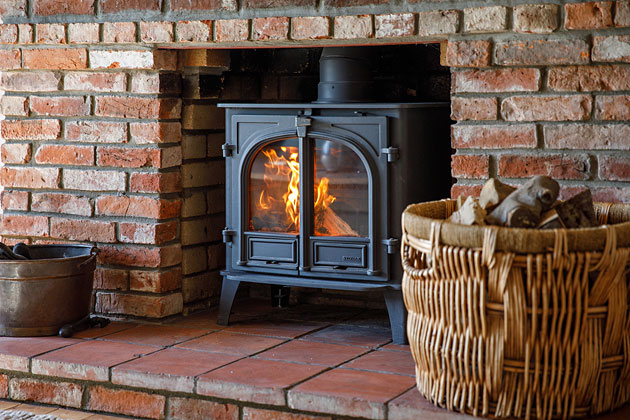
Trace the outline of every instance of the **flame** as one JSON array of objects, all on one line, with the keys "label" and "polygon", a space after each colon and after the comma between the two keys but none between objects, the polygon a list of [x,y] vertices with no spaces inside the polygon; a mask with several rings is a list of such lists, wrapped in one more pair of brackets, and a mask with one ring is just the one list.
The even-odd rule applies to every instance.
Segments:
[{"label": "flame", "polygon": [[[274,198],[267,189],[271,190],[271,186],[277,181],[278,176],[286,177],[287,181],[287,187],[286,191],[282,196],[282,200],[286,217],[286,231],[299,231],[300,217],[299,209],[300,203],[299,183],[300,175],[299,153],[297,147],[280,147],[281,155],[278,155],[277,149],[269,149],[261,151],[268,160],[264,165],[266,169],[263,179],[267,187],[261,191],[257,206],[261,210],[269,210],[280,205],[279,200]],[[314,189],[315,198],[314,209],[316,219],[319,212],[324,211],[337,199],[328,193],[329,178],[323,177],[319,183],[315,182]]]}]

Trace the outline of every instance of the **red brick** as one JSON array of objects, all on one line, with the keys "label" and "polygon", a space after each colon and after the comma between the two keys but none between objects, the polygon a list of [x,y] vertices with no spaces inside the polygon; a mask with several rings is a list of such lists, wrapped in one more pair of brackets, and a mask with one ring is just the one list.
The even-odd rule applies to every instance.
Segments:
[{"label": "red brick", "polygon": [[612,14],[613,2],[587,2],[585,3],[579,3],[565,4],[565,21],[564,25],[565,29],[598,29],[612,27],[613,25]]},{"label": "red brick", "polygon": [[79,69],[87,69],[87,51],[83,48],[78,48],[74,49],[68,48],[50,48],[48,49],[41,49],[23,50],[22,54],[23,58],[24,68],[35,69],[47,69],[45,70],[62,69],[72,70]]},{"label": "red brick", "polygon": [[19,31],[18,42],[21,44],[29,44],[33,42],[33,36],[34,32],[33,25],[29,24],[18,24]]},{"label": "red brick", "polygon": [[164,396],[135,391],[110,389],[99,386],[92,386],[88,388],[89,398],[87,409],[93,411],[101,411],[132,416],[145,417],[155,419],[162,419],[164,416],[164,411],[166,403],[166,399]]},{"label": "red brick", "polygon": [[527,33],[550,33],[554,31],[558,28],[559,10],[559,6],[552,4],[526,4],[515,6],[513,10],[513,25],[516,32]]},{"label": "red brick", "polygon": [[114,96],[96,97],[96,104],[95,115],[107,117],[132,118],[151,119],[160,118],[164,119],[177,118],[181,117],[181,100],[177,99],[168,99]]},{"label": "red brick", "polygon": [[598,157],[599,165],[599,178],[603,180],[618,181],[630,181],[630,160],[627,156],[623,157],[602,155]]},{"label": "red brick", "polygon": [[0,44],[13,44],[18,42],[18,26],[14,24],[0,24]]},{"label": "red brick", "polygon": [[28,98],[23,96],[11,96],[5,95],[0,98],[0,114],[7,116],[28,116]]},{"label": "red brick", "polygon": [[56,168],[33,168],[29,167],[21,168],[11,168],[5,167],[0,170],[1,185],[8,188],[51,189],[58,189],[60,180],[60,170]]},{"label": "red brick", "polygon": [[66,26],[63,24],[36,24],[36,43],[41,44],[66,44]]},{"label": "red brick", "polygon": [[59,405],[67,407],[80,408],[83,394],[83,387],[79,384],[63,382],[52,382],[29,378],[12,378],[9,383],[11,398],[18,401],[32,401],[40,403]]},{"label": "red brick", "polygon": [[144,217],[158,219],[165,219],[179,216],[181,207],[181,199],[174,200],[158,199],[150,197],[138,196],[102,196],[97,199],[96,206],[96,212],[100,215],[135,217]]},{"label": "red brick", "polygon": [[171,245],[159,247],[155,247],[133,246],[129,245],[120,247],[104,246],[99,246],[99,263],[109,265],[116,265],[153,268],[162,267],[169,267],[180,263],[182,254],[181,246],[177,245]]},{"label": "red brick", "polygon": [[95,11],[94,6],[95,1],[93,0],[70,1],[48,0],[33,0],[33,12],[35,15],[46,16],[50,16],[66,14],[73,14],[77,15],[94,14]]},{"label": "red brick", "polygon": [[596,96],[595,113],[595,118],[602,120],[621,120],[626,121],[630,120],[630,95],[618,95],[614,96]]},{"label": "red brick", "polygon": [[182,42],[212,42],[212,20],[205,20],[203,21],[183,21],[177,22],[177,41]]},{"label": "red brick", "polygon": [[599,65],[595,66],[578,66],[556,67],[549,69],[548,80],[548,85],[550,89],[561,91],[605,91],[630,90],[630,66],[620,65]]},{"label": "red brick", "polygon": [[0,16],[6,17],[15,16],[26,16],[27,0],[5,0],[0,3]]},{"label": "red brick", "polygon": [[616,36],[593,36],[593,44],[592,57],[593,61],[610,62],[630,62],[630,35],[620,35]]},{"label": "red brick", "polygon": [[543,131],[545,147],[551,149],[597,150],[630,150],[630,126],[623,124],[594,125],[590,124],[560,124],[556,125],[543,126]]},{"label": "red brick", "polygon": [[466,197],[468,196],[472,196],[479,197],[483,184],[470,185],[466,185],[456,184],[451,187],[451,197],[456,198],[460,196]]},{"label": "red brick", "polygon": [[148,43],[165,42],[173,42],[173,22],[148,22],[140,21],[140,33],[142,42]]},{"label": "red brick", "polygon": [[[1,79],[0,77],[0,87],[7,91],[41,92],[50,91],[55,91],[59,90],[59,85],[61,78],[59,74],[52,72],[25,73],[19,72],[17,73],[5,73]],[[12,53],[18,50],[7,50],[7,52]],[[0,58],[7,58],[3,55],[0,55]],[[17,57],[19,61],[19,51]]]},{"label": "red brick", "polygon": [[21,143],[11,143],[7,144],[2,144],[1,149],[2,162],[10,164],[24,164],[30,161],[31,157],[31,144],[29,143],[25,144]]},{"label": "red brick", "polygon": [[66,214],[70,214],[84,216],[92,216],[92,207],[90,199],[87,197],[78,195],[61,193],[33,193],[32,196],[31,210],[35,212],[61,213]]},{"label": "red brick", "polygon": [[89,115],[90,111],[90,104],[85,97],[47,97],[31,96],[30,101],[30,108],[34,115],[59,116],[78,116]]},{"label": "red brick", "polygon": [[64,90],[71,91],[108,92],[125,92],[127,81],[126,74],[122,73],[95,73],[73,72],[69,72],[65,75],[64,82]]},{"label": "red brick", "polygon": [[618,187],[593,187],[591,189],[593,196],[593,200],[597,202],[611,202],[626,203],[630,202],[630,191],[628,188]]},{"label": "red brick", "polygon": [[446,34],[452,34],[457,32],[459,27],[459,11],[455,10],[437,10],[433,11],[423,12],[418,13],[418,36],[430,36]]},{"label": "red brick", "polygon": [[201,187],[221,184],[225,182],[224,176],[225,170],[224,162],[195,162],[183,164],[181,168],[182,178],[182,184],[184,188],[188,188]]},{"label": "red brick", "polygon": [[477,148],[484,149],[495,148],[499,149],[504,148],[533,148],[537,146],[536,127],[532,124],[510,126],[504,125],[458,125],[452,126],[452,147],[457,149],[462,148]]},{"label": "red brick", "polygon": [[289,23],[289,17],[268,17],[266,18],[257,18],[253,19],[253,28],[252,28],[254,40],[284,40],[288,39]]},{"label": "red brick", "polygon": [[123,291],[128,290],[128,285],[129,273],[127,270],[96,268],[94,275],[94,289],[120,290]]},{"label": "red brick", "polygon": [[36,216],[14,215],[3,214],[1,217],[0,230],[3,235],[35,236],[48,236],[49,234],[48,217],[42,216]]},{"label": "red brick", "polygon": [[97,165],[100,166],[127,167],[131,168],[150,167],[161,168],[161,149],[139,148],[127,148],[105,147],[99,147],[97,150]]},{"label": "red brick", "polygon": [[8,120],[0,121],[1,127],[1,134],[4,139],[9,140],[53,140],[59,138],[60,132],[60,124],[59,120],[39,119],[41,120]]},{"label": "red brick", "polygon": [[630,26],[630,2],[626,1],[616,1],[616,7],[614,16],[614,20],[615,26],[620,27],[626,27]]},{"label": "red brick", "polygon": [[[0,70],[5,70],[18,69],[21,67],[20,50],[15,49],[13,50],[0,50]],[[0,81],[0,86],[5,84],[6,82]],[[3,79],[7,77],[7,75],[3,75]]]},{"label": "red brick", "polygon": [[110,242],[116,242],[115,223],[111,222],[104,222],[92,220],[80,219],[69,219],[52,217],[51,220],[51,236],[57,238],[72,240],[96,242]]},{"label": "red brick", "polygon": [[356,39],[373,38],[372,18],[371,15],[358,15],[354,16],[334,16],[334,39]]},{"label": "red brick", "polygon": [[208,210],[208,214],[212,214],[221,213],[225,211],[225,191],[222,187],[208,192],[207,196]]},{"label": "red brick", "polygon": [[117,69],[121,68],[126,69],[150,69],[154,67],[154,59],[155,51],[139,50],[91,50],[89,53],[90,63],[90,67],[94,69]]},{"label": "red brick", "polygon": [[65,136],[68,141],[99,143],[127,143],[127,124],[119,122],[87,121],[78,121],[76,122],[67,122],[65,126]]},{"label": "red brick", "polygon": [[325,16],[317,16],[315,17],[296,17],[291,19],[291,35],[292,39],[300,40],[301,39],[325,39],[330,38],[330,18]]},{"label": "red brick", "polygon": [[89,146],[46,145],[43,145],[38,148],[35,158],[35,162],[42,164],[71,165],[94,165],[94,148]]},{"label": "red brick", "polygon": [[473,33],[501,32],[506,30],[507,26],[507,8],[503,6],[492,6],[488,7],[477,7],[464,9],[464,24],[463,28],[464,32]]},{"label": "red brick", "polygon": [[465,120],[496,120],[497,116],[497,109],[498,102],[496,98],[473,98],[451,97],[451,119],[460,121]]},{"label": "red brick", "polygon": [[488,178],[489,174],[489,155],[453,155],[451,158],[451,162],[452,176],[458,178]]},{"label": "red brick", "polygon": [[170,222],[158,223],[147,223],[123,222],[119,223],[119,234],[120,242],[124,243],[147,244],[160,244],[171,241],[177,236],[178,223],[175,221],[168,221]]},{"label": "red brick", "polygon": [[452,93],[474,92],[478,93],[512,92],[527,91],[538,91],[541,77],[539,69],[529,68],[519,68],[513,69],[474,70],[468,70],[452,72]]},{"label": "red brick", "polygon": [[98,43],[100,35],[99,36],[100,26],[98,23],[73,23],[68,25],[68,42],[73,44],[76,43]]},{"label": "red brick", "polygon": [[300,414],[283,412],[267,409],[263,409],[248,407],[243,407],[243,420],[330,420],[332,417],[324,416],[313,416],[304,414]]},{"label": "red brick", "polygon": [[103,24],[103,42],[108,43],[134,43],[136,40],[136,23],[132,22],[107,22]]},{"label": "red brick", "polygon": [[169,400],[169,419],[174,420],[204,420],[208,419],[219,420],[239,420],[238,408],[236,405],[226,404],[190,398],[185,398],[171,397]]},{"label": "red brick", "polygon": [[544,175],[549,176],[555,179],[572,179],[585,180],[590,178],[590,164],[588,155],[576,155],[558,154],[546,155],[502,155],[499,160],[498,169],[498,175],[503,177],[512,178],[528,178],[537,175]]},{"label": "red brick", "polygon": [[151,122],[149,123],[130,123],[130,129],[131,139],[137,144],[164,143],[180,143],[182,138],[182,130],[181,123],[177,122]]},{"label": "red brick", "polygon": [[229,42],[244,41],[248,39],[249,27],[249,23],[247,19],[235,19],[231,20],[215,20],[215,30],[216,42]]},{"label": "red brick", "polygon": [[0,398],[8,398],[8,376],[4,375],[0,375]]},{"label": "red brick", "polygon": [[375,38],[398,37],[406,37],[413,36],[415,29],[415,15],[412,13],[402,13],[398,14],[391,14],[375,15],[375,31],[376,29]]},{"label": "red brick", "polygon": [[1,207],[4,210],[13,210],[24,211],[28,210],[29,200],[29,193],[21,191],[11,191],[5,189],[0,193]]},{"label": "red brick", "polygon": [[171,9],[176,11],[179,10],[225,10],[234,11],[237,9],[237,5],[236,0],[171,0]]},{"label": "red brick", "polygon": [[590,50],[589,46],[584,40],[541,40],[522,41],[503,41],[497,43],[495,56],[496,64],[501,65],[515,66],[522,65],[551,65],[574,64],[588,64],[590,56],[589,52]]},{"label": "red brick", "polygon": [[153,69],[155,70],[172,71],[181,70],[180,66],[179,55],[178,50],[157,49],[153,49],[153,58],[154,62]]},{"label": "red brick", "polygon": [[491,42],[479,40],[480,41],[450,41],[441,44],[441,64],[445,66],[454,67],[486,67],[490,65],[491,59],[492,46]]},{"label": "red brick", "polygon": [[[128,295],[120,293],[97,292],[96,297],[96,311],[111,314],[120,314],[153,318],[161,318],[180,313],[183,308],[183,302],[181,293],[174,293],[159,296],[153,295]],[[149,417],[145,414],[135,413],[131,412],[113,411],[121,414],[140,415],[143,417]],[[103,410],[90,404],[88,409],[97,410]],[[125,401],[124,406],[131,401]],[[145,401],[141,403],[147,405]]]},{"label": "red brick", "polygon": [[149,193],[154,192],[159,193],[180,192],[182,187],[180,172],[158,173],[138,173],[136,172],[131,174],[130,181],[130,191],[135,192],[142,192]]},{"label": "red brick", "polygon": [[87,191],[125,191],[126,181],[126,174],[118,171],[105,171],[81,169],[64,169],[63,174],[63,185],[65,189],[69,189]]},{"label": "red brick", "polygon": [[101,0],[101,5],[100,9],[102,13],[116,13],[130,10],[149,11],[160,11],[160,0]]},{"label": "red brick", "polygon": [[156,293],[163,293],[182,288],[182,271],[180,268],[176,268],[166,271],[151,271],[131,270],[129,282],[130,284],[130,290],[136,291]]},{"label": "red brick", "polygon": [[503,118],[508,121],[573,121],[586,120],[590,118],[592,107],[592,97],[589,95],[572,95],[570,96],[515,96],[504,99],[501,104],[501,114]]}]

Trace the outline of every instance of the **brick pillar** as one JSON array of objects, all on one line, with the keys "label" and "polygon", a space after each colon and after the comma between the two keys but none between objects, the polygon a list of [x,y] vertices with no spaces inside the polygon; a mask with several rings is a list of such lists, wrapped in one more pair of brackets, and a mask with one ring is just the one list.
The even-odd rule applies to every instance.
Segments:
[{"label": "brick pillar", "polygon": [[[3,50],[0,65],[3,71],[0,88],[6,92],[2,100],[2,111],[6,116],[0,131],[6,142],[2,147],[3,166],[1,173],[3,215],[0,225],[0,235],[7,244],[22,241],[30,243],[75,242],[95,244],[99,250],[99,266],[95,278],[95,312],[159,318],[182,312],[181,249],[181,114],[180,81],[177,52],[142,48],[90,49],[77,45],[52,48],[37,46]],[[54,38],[57,33],[51,25],[38,28],[38,35]],[[83,39],[99,24],[81,26]]]}]

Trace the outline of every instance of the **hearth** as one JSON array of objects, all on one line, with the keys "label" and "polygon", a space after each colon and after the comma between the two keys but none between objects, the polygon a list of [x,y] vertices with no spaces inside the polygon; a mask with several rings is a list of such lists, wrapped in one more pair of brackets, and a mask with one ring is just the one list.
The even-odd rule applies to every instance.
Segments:
[{"label": "hearth", "polygon": [[404,343],[406,314],[401,293],[402,272],[399,261],[400,216],[407,204],[447,197],[450,187],[449,107],[447,103],[382,103],[366,101],[370,91],[369,71],[359,69],[364,63],[361,57],[336,56],[337,49],[324,52],[320,67],[319,101],[311,103],[281,104],[221,104],[226,110],[226,142],[223,147],[226,164],[226,227],[223,232],[227,253],[218,323],[227,325],[233,300],[241,282],[359,291],[382,290],[389,314],[394,343]]}]

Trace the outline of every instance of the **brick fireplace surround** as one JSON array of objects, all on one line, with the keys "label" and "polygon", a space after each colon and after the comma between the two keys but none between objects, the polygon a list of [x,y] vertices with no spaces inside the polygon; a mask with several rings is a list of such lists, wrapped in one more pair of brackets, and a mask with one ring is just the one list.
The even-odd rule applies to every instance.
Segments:
[{"label": "brick fireplace surround", "polygon": [[477,193],[487,176],[497,176],[514,185],[535,174],[550,175],[560,181],[564,198],[587,185],[598,201],[630,202],[630,1],[576,2],[539,2],[475,1],[365,0],[0,0],[0,109],[2,148],[0,236],[8,243],[88,242],[101,249],[95,283],[95,312],[114,316],[159,319],[214,305],[220,289],[219,269],[224,257],[221,239],[224,217],[223,111],[207,100],[200,100],[199,88],[181,86],[206,74],[217,76],[230,69],[229,50],[240,48],[311,47],[350,45],[440,43],[442,64],[451,70],[452,137],[434,140],[450,142],[456,153],[452,156],[453,195]]}]

